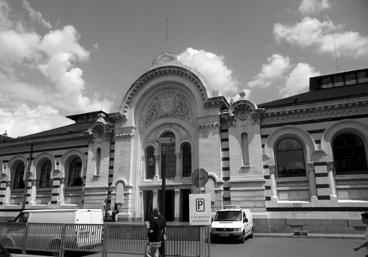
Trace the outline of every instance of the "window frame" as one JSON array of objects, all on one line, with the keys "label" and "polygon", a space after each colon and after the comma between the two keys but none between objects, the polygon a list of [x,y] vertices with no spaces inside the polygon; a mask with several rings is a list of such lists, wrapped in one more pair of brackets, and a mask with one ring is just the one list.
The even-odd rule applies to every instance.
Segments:
[{"label": "window frame", "polygon": [[[368,175],[367,150],[367,146],[364,140],[361,136],[356,133],[352,132],[344,132],[338,134],[333,138],[331,146],[332,150],[332,154],[334,165],[334,171],[335,175],[339,176],[348,175]],[[358,148],[356,147],[362,148],[355,151],[356,152],[362,152],[361,156],[363,160],[362,161],[362,168],[364,169],[358,170],[346,170],[346,166],[344,170],[340,169],[338,164],[337,166],[337,154],[344,154],[342,153],[336,153],[336,150],[342,151],[338,148],[343,148],[341,147],[337,147],[335,146],[336,140],[337,140],[344,136],[351,136],[361,143],[361,146],[348,146],[344,147],[347,148],[344,152],[352,153],[352,148]],[[356,163],[356,159],[355,161],[351,160],[357,158],[351,158],[349,163]],[[347,139],[346,141],[352,141]],[[351,166],[349,165],[344,165],[347,166]]]},{"label": "window frame", "polygon": [[[181,154],[182,158],[181,159],[182,177],[190,177],[192,173],[192,147],[190,143],[188,142],[183,142],[180,147]],[[190,148],[186,149],[186,150],[183,148],[187,146]],[[191,163],[188,165],[186,165],[187,162]],[[189,166],[189,168],[187,167],[185,166]],[[184,153],[184,149],[185,151]]]},{"label": "window frame", "polygon": [[[307,171],[306,166],[307,168],[306,161],[306,150],[302,140],[298,139],[297,137],[291,136],[285,136],[276,141],[274,149],[275,153],[276,173],[278,178],[295,178],[306,177],[307,175]],[[279,146],[282,142],[287,140],[293,140],[297,142],[301,149],[300,150],[296,149],[286,150],[280,151],[283,152],[297,152],[295,151],[301,152],[301,154],[302,160],[300,160],[303,165],[304,172],[300,172],[295,174],[293,174],[289,171],[290,172],[284,172],[287,174],[281,174],[279,167],[281,161],[280,158],[281,157],[279,154],[280,150],[278,150]]]},{"label": "window frame", "polygon": [[[145,148],[145,165],[146,163],[145,179],[153,179],[155,175],[155,167],[156,163],[155,156],[155,151],[153,146],[150,145]],[[152,154],[147,152],[150,150],[152,151]],[[152,165],[150,165],[150,164],[152,160]],[[150,176],[148,175],[152,175],[152,177]]]},{"label": "window frame", "polygon": [[[43,189],[51,188],[52,186],[51,176],[52,170],[52,163],[50,159],[44,159],[39,167],[39,172],[40,172],[38,184],[38,188]],[[49,186],[42,186],[41,185],[42,180],[45,172],[47,172],[49,174],[48,179]],[[49,165],[50,170],[48,172],[44,170],[46,163],[49,163],[50,167]],[[47,173],[46,176],[47,178]],[[46,184],[47,185],[47,181]]]},{"label": "window frame", "polygon": [[[68,163],[68,174],[67,183],[67,187],[79,187],[83,186],[82,175],[83,168],[83,164],[82,160],[80,156],[72,156],[74,157],[70,157],[70,159]],[[71,168],[72,164],[78,160],[79,158],[80,164],[80,169],[79,174],[81,176],[76,176],[72,174],[73,170]],[[73,181],[71,181],[72,177],[75,178]],[[75,182],[77,181],[78,183]]]}]

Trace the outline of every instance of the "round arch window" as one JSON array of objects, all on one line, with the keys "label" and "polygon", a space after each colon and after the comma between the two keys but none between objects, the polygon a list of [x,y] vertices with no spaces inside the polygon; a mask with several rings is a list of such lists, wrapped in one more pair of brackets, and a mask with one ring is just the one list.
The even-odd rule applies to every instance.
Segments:
[{"label": "round arch window", "polygon": [[16,164],[14,171],[13,185],[13,189],[23,189],[25,186],[23,179],[24,174],[25,170],[25,166],[23,162],[22,161],[18,161]]},{"label": "round arch window", "polygon": [[161,137],[164,138],[169,138],[174,139],[172,143],[167,143],[161,144],[161,155],[164,159],[161,166],[161,172],[165,172],[166,176],[166,178],[174,178],[176,173],[176,164],[175,143],[175,135],[174,133],[170,131],[165,131],[167,132],[162,133]]},{"label": "round arch window", "polygon": [[347,133],[343,133],[335,138],[333,142],[333,155],[336,174],[361,174],[368,173],[367,168],[367,163],[365,147],[363,142],[361,138],[355,134]]},{"label": "round arch window", "polygon": [[286,138],[281,140],[280,140],[276,146],[276,150],[277,170],[279,177],[296,177],[305,176],[306,174],[304,151],[302,144],[297,140],[293,138]]},{"label": "round arch window", "polygon": [[70,161],[69,168],[68,177],[68,181],[67,186],[70,187],[82,186],[83,182],[82,181],[81,175],[82,171],[82,162],[80,158],[81,157],[75,157]]},{"label": "round arch window", "polygon": [[39,184],[39,188],[50,188],[51,186],[51,173],[52,165],[50,160],[48,159],[41,164],[40,171]]}]

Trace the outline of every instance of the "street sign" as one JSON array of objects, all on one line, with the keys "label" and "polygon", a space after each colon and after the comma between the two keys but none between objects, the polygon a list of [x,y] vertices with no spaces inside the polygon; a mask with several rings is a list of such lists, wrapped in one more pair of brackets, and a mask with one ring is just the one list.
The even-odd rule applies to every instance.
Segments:
[{"label": "street sign", "polygon": [[211,225],[211,206],[210,195],[208,194],[190,194],[189,197],[189,224],[192,225]]},{"label": "street sign", "polygon": [[201,168],[193,171],[192,176],[192,182],[195,186],[199,187],[203,187],[208,181],[208,173],[205,169]]}]

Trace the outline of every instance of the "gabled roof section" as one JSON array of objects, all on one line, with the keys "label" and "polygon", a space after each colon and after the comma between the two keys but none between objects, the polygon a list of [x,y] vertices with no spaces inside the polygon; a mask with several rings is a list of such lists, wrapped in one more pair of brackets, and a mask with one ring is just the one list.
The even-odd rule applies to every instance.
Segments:
[{"label": "gabled roof section", "polygon": [[11,142],[16,142],[34,139],[37,139],[51,137],[71,135],[76,135],[80,134],[81,136],[88,135],[88,131],[95,123],[99,121],[99,116],[102,114],[107,121],[113,123],[113,120],[121,118],[120,113],[115,113],[107,114],[102,111],[83,113],[67,116],[67,118],[75,121],[75,123],[60,127],[28,135],[16,138],[9,138],[8,136],[6,140],[0,139],[0,143]]},{"label": "gabled roof section", "polygon": [[61,127],[56,128],[54,129],[48,130],[33,134],[16,138],[10,141],[16,141],[33,139],[47,137],[58,136],[76,134],[86,132],[90,126],[91,127],[93,125],[94,121],[90,121],[92,122],[78,123],[72,124]]},{"label": "gabled roof section", "polygon": [[8,136],[4,134],[5,135],[0,135],[0,143],[9,141],[13,139],[14,138],[8,137]]},{"label": "gabled roof section", "polygon": [[310,78],[310,91],[281,99],[264,103],[258,105],[259,108],[274,108],[290,106],[295,106],[310,103],[323,102],[349,98],[361,97],[368,96],[368,68],[360,70],[345,72],[314,77]]}]

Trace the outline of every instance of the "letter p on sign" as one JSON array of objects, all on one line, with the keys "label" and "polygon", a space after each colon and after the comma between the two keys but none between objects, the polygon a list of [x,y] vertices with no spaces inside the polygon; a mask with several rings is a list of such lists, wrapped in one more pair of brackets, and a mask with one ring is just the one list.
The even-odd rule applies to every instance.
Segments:
[{"label": "letter p on sign", "polygon": [[196,201],[196,211],[199,212],[204,212],[205,210],[205,199],[203,198],[197,198]]}]

